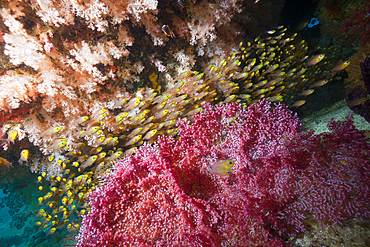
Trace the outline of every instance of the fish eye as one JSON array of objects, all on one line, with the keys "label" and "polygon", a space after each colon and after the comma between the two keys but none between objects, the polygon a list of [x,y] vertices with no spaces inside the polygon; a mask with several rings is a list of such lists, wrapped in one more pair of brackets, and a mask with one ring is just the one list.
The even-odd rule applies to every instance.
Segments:
[{"label": "fish eye", "polygon": [[232,164],[232,161],[229,161],[229,164]]},{"label": "fish eye", "polygon": [[232,172],[229,170],[226,172],[229,174]]}]

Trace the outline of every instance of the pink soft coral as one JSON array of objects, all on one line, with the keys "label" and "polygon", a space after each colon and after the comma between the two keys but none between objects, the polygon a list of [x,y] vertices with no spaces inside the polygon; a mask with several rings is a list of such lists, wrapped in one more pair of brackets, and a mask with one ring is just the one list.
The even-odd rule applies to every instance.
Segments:
[{"label": "pink soft coral", "polygon": [[[363,135],[353,127],[351,119],[343,123],[331,121],[330,128],[332,132],[314,136],[312,132],[303,132],[301,122],[283,105],[278,105],[272,110],[269,102],[263,100],[245,110],[236,103],[213,107],[208,104],[200,114],[194,117],[194,122],[182,121],[178,122],[180,136],[179,140],[164,136],[159,137],[158,143],[143,146],[132,156],[127,157],[115,164],[114,170],[97,190],[90,195],[91,211],[84,218],[82,228],[78,237],[79,241],[78,246],[272,246],[284,246],[283,238],[290,234],[295,234],[305,230],[302,221],[307,214],[311,214],[324,223],[339,223],[348,216],[361,217],[369,217],[369,200],[370,162],[368,158],[370,153],[370,146]],[[209,168],[214,162],[227,159],[234,161],[233,172],[228,176],[220,176],[208,173]]]}]

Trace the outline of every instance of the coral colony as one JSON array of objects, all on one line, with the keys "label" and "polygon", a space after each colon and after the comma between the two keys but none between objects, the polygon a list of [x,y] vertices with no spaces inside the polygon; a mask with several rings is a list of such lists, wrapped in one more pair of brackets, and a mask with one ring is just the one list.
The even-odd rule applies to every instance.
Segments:
[{"label": "coral colony", "polygon": [[[34,228],[43,234],[43,241],[75,240],[79,246],[284,246],[289,236],[295,236],[305,231],[304,220],[312,216],[323,224],[341,224],[350,217],[369,218],[370,147],[365,136],[353,127],[351,116],[343,123],[333,121],[329,123],[330,132],[318,135],[305,130],[298,117],[289,110],[302,106],[315,90],[335,80],[350,62],[333,60],[333,55],[309,49],[306,41],[287,27],[275,25],[285,1],[190,1],[186,0],[161,2],[153,1],[60,1],[2,1],[0,33],[1,56],[0,79],[0,167],[5,173],[19,167],[26,167],[38,175],[36,192],[32,194],[33,201],[28,203],[30,214],[36,218]],[[14,200],[10,196],[5,199],[10,205]]]},{"label": "coral colony", "polygon": [[343,123],[333,121],[329,123],[330,132],[314,136],[312,132],[301,132],[302,122],[285,106],[280,104],[272,110],[271,104],[265,99],[245,110],[236,102],[214,107],[207,103],[199,114],[195,115],[192,123],[187,120],[178,121],[179,140],[162,135],[154,145],[143,145],[134,154],[116,162],[110,175],[106,177],[99,188],[90,194],[91,210],[83,220],[77,246],[118,246],[123,243],[128,246],[284,246],[283,238],[290,234],[296,234],[305,230],[303,221],[309,213],[325,224],[332,223],[339,223],[348,217],[369,217],[370,175],[369,165],[370,144],[366,142],[366,137],[353,127],[351,117]]},{"label": "coral colony", "polygon": [[368,2],[367,2],[362,6],[353,10],[350,14],[349,18],[346,19],[342,21],[340,28],[339,27],[338,32],[345,33],[348,35],[359,33],[359,34],[361,38],[361,46],[365,46],[366,44],[370,42],[370,32],[369,28],[370,24],[370,14],[369,16],[370,8],[370,3]]}]

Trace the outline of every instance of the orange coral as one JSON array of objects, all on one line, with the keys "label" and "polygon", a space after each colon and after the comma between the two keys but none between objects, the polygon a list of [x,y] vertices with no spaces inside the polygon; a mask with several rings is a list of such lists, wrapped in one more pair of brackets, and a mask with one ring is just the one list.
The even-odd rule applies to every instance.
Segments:
[{"label": "orange coral", "polygon": [[10,121],[14,122],[18,122],[24,119],[28,116],[29,112],[33,107],[32,107],[29,105],[24,105],[10,112],[8,112],[0,111],[0,122],[3,123]]},{"label": "orange coral", "polygon": [[347,88],[355,89],[358,85],[360,88],[365,90],[365,87],[362,79],[361,70],[359,65],[366,57],[370,56],[370,45],[368,42],[364,47],[360,47],[357,51],[350,59],[351,63],[348,67],[348,79],[346,79],[347,87]]}]

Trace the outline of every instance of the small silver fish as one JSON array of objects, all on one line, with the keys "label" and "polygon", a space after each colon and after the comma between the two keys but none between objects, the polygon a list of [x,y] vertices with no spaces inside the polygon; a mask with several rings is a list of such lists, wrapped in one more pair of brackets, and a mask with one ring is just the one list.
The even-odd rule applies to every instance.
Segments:
[{"label": "small silver fish", "polygon": [[60,132],[62,129],[62,127],[58,126],[56,127],[52,127],[42,133],[41,135],[47,136],[51,136],[53,134]]},{"label": "small silver fish", "polygon": [[350,65],[350,61],[346,61],[342,62],[334,67],[334,68],[329,71],[331,72],[335,72],[340,71],[344,69],[348,66]]},{"label": "small silver fish", "polygon": [[81,169],[85,169],[85,168],[90,166],[95,162],[98,157],[97,155],[92,155],[94,156],[90,156],[81,166],[80,165]]},{"label": "small silver fish", "polygon": [[298,107],[303,105],[303,103],[304,105],[306,101],[304,100],[301,100],[294,102],[295,103],[291,106],[294,107]]},{"label": "small silver fish", "polygon": [[315,65],[320,62],[320,61],[324,59],[325,55],[324,54],[321,54],[317,55],[308,60],[306,64],[307,66],[311,66]]},{"label": "small silver fish", "polygon": [[312,88],[319,87],[324,85],[329,81],[326,79],[324,79],[319,81],[312,83],[314,84],[309,87]]}]

